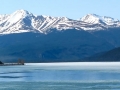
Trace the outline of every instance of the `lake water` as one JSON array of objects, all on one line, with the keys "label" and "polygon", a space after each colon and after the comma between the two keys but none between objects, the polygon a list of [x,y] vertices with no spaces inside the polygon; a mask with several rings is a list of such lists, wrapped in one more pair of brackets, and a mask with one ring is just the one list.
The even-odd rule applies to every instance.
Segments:
[{"label": "lake water", "polygon": [[35,64],[31,63],[27,63],[23,66],[1,66],[0,69],[0,90],[62,90],[60,89],[67,90],[120,90],[120,62],[78,62],[74,62],[72,63],[39,63]]}]

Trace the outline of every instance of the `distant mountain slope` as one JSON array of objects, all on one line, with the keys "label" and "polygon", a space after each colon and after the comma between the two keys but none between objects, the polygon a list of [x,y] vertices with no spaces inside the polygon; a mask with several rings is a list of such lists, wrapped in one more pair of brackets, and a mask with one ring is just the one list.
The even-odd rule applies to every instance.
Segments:
[{"label": "distant mountain slope", "polygon": [[113,28],[104,30],[95,31],[93,32],[89,31],[90,33],[97,37],[105,40],[111,44],[116,47],[120,47],[120,28]]},{"label": "distant mountain slope", "polygon": [[13,34],[0,36],[0,59],[6,61],[12,60],[16,60],[20,58],[25,59],[26,62],[55,62],[62,61],[60,62],[67,61],[79,61],[80,57],[81,58],[87,57],[96,53],[106,51],[111,49],[114,48],[114,47],[105,40],[104,39],[100,39],[87,32],[83,30],[79,31],[72,29],[73,30],[69,30],[61,32],[57,31],[53,33],[50,33],[47,35],[36,33],[29,33]]},{"label": "distant mountain slope", "polygon": [[117,48],[116,48],[106,52],[96,54],[90,57],[83,59],[86,61],[120,61],[120,47],[119,47]]}]

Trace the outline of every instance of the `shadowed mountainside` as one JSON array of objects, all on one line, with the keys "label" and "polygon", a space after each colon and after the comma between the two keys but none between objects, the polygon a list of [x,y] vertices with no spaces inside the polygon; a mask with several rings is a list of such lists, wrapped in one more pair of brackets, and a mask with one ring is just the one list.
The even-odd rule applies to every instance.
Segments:
[{"label": "shadowed mountainside", "polygon": [[109,50],[113,48],[114,48],[114,46],[110,44],[110,43],[103,39],[98,38],[90,33],[87,32],[83,30],[79,31],[72,29],[74,30],[68,30],[60,32],[59,31],[55,31],[46,35],[45,34],[35,33],[29,33],[13,34],[0,36],[0,59],[6,61],[12,61],[16,60],[20,58],[24,59],[27,62],[57,62],[62,61],[60,62],[69,61],[79,61],[80,58],[82,58],[90,56],[96,53],[97,53]]},{"label": "shadowed mountainside", "polygon": [[96,62],[103,61],[120,61],[120,47],[113,49],[109,51],[96,54],[90,57],[83,59],[83,61],[98,61]]}]

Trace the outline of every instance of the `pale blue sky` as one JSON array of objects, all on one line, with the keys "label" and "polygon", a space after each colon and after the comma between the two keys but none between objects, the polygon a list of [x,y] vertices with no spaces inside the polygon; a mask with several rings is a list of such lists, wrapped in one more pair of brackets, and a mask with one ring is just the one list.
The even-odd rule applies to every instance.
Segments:
[{"label": "pale blue sky", "polygon": [[0,0],[0,14],[9,14],[14,12],[15,11],[19,9],[23,9],[28,11],[37,15],[42,15],[59,16],[64,16],[74,19],[78,19],[89,13],[92,13],[103,16],[109,16],[120,20],[120,0]]}]

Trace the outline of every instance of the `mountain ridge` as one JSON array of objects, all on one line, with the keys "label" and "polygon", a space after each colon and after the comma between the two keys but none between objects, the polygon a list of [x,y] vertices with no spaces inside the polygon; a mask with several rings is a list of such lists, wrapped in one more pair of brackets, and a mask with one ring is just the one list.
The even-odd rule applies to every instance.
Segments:
[{"label": "mountain ridge", "polygon": [[58,31],[70,29],[83,30],[89,31],[90,30],[94,31],[95,30],[104,30],[110,28],[116,28],[120,27],[120,21],[109,17],[104,16],[104,17],[94,14],[88,14],[79,20],[76,20],[70,19],[66,17],[56,17],[41,15],[35,15],[31,13],[26,10],[21,10],[23,9],[19,10],[18,10],[9,15],[0,15],[0,34],[7,34],[16,33],[33,32],[37,32],[41,33],[46,34],[52,31],[49,30],[52,29],[57,29]]}]

